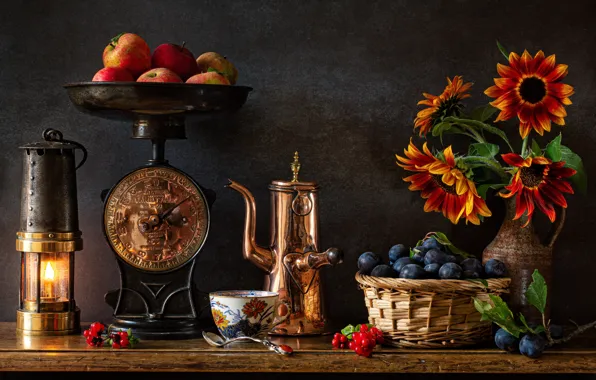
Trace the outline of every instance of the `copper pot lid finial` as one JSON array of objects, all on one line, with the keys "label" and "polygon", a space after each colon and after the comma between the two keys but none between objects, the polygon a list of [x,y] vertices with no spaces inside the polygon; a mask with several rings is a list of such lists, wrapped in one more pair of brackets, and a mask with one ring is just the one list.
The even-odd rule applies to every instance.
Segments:
[{"label": "copper pot lid finial", "polygon": [[272,190],[291,190],[289,191],[298,190],[315,191],[318,187],[317,182],[307,181],[299,181],[298,176],[301,168],[301,164],[299,160],[299,155],[298,151],[294,151],[293,161],[290,165],[292,172],[292,177],[291,181],[281,180],[274,180],[269,187]]},{"label": "copper pot lid finial", "polygon": [[298,176],[300,169],[301,166],[299,160],[299,155],[297,150],[294,154],[294,159],[292,163],[290,165],[293,175],[292,181],[293,183],[298,182]]}]

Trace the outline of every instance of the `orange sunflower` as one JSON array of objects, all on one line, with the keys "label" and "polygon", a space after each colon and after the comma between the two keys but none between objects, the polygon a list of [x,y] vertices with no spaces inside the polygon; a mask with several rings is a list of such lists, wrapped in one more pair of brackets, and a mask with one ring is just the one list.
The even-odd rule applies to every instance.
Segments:
[{"label": "orange sunflower", "polygon": [[490,97],[497,99],[490,103],[501,111],[495,121],[504,121],[516,116],[520,119],[519,132],[522,138],[526,138],[533,128],[540,135],[551,130],[551,121],[561,126],[565,124],[564,118],[567,114],[564,106],[572,104],[569,98],[574,92],[573,86],[559,82],[568,74],[568,66],[563,64],[555,64],[555,54],[546,58],[541,50],[533,57],[525,50],[521,57],[512,51],[509,56],[509,66],[497,64],[497,70],[501,78],[494,78],[495,85],[489,88],[484,93]]},{"label": "orange sunflower", "polygon": [[530,222],[535,206],[541,211],[548,216],[551,222],[555,222],[556,214],[554,204],[566,208],[567,204],[563,193],[574,194],[571,184],[565,179],[572,176],[577,172],[573,169],[564,167],[565,161],[554,162],[543,156],[524,158],[514,152],[502,155],[503,160],[508,164],[517,168],[510,185],[504,187],[510,193],[499,193],[503,198],[510,198],[516,195],[516,213],[514,220],[518,219],[527,211],[527,220],[524,227]]},{"label": "orange sunflower", "polygon": [[424,206],[424,212],[440,212],[454,224],[458,223],[461,218],[476,225],[480,224],[479,216],[492,216],[491,212],[484,201],[478,194],[474,182],[467,178],[464,173],[457,167],[451,146],[447,147],[443,152],[444,161],[434,156],[429,150],[425,142],[422,153],[411,141],[408,148],[403,150],[406,157],[397,156],[398,165],[408,171],[417,173],[403,179],[411,183],[408,190],[415,191],[421,191],[422,198],[427,200]]},{"label": "orange sunflower", "polygon": [[426,135],[443,117],[454,116],[459,116],[461,108],[460,100],[470,97],[470,95],[466,93],[472,85],[472,83],[464,83],[462,76],[455,76],[453,79],[447,78],[448,84],[441,95],[437,96],[426,93],[423,93],[424,99],[418,102],[418,105],[426,105],[428,107],[418,112],[417,116],[414,121],[414,128],[420,128],[419,135]]}]

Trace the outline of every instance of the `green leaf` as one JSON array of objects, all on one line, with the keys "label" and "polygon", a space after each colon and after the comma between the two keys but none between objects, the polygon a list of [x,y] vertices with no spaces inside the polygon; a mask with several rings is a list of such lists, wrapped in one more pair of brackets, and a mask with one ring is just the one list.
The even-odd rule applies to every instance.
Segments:
[{"label": "green leaf", "polygon": [[488,294],[492,304],[482,301],[477,298],[474,298],[474,305],[476,309],[482,316],[482,320],[489,320],[498,325],[505,330],[516,337],[528,330],[523,326],[519,326],[516,322],[513,314],[506,303],[498,296],[492,294]]},{"label": "green leaf", "polygon": [[498,154],[499,150],[499,146],[495,144],[487,143],[474,143],[469,146],[468,154],[472,156],[480,156],[489,158],[493,158]]},{"label": "green leaf", "polygon": [[479,131],[485,131],[492,134],[499,136],[502,140],[506,142],[512,152],[514,150],[509,141],[505,133],[500,129],[491,125],[476,120],[464,119],[451,116],[444,119],[444,122],[450,122],[459,124],[463,124],[470,127],[474,128]]},{"label": "green leaf", "polygon": [[448,122],[440,122],[432,128],[432,135],[436,137],[439,136],[442,144],[443,134],[465,134],[464,131],[460,128]]},{"label": "green leaf", "polygon": [[554,138],[551,142],[549,142],[546,148],[545,155],[546,157],[550,159],[554,162],[558,162],[561,161],[562,156],[561,147],[561,142],[562,136],[560,133],[558,136]]},{"label": "green leaf", "polygon": [[545,281],[543,277],[536,268],[532,275],[533,282],[529,285],[525,295],[529,303],[534,306],[544,315],[547,299],[547,286]]},{"label": "green leaf", "polygon": [[355,331],[356,332],[355,328],[353,325],[349,324],[341,330],[341,333],[347,337],[347,339],[352,339],[352,335]]},{"label": "green leaf", "polygon": [[509,60],[509,54],[507,50],[508,49],[505,49],[503,45],[497,40],[496,43],[499,50],[506,59]]},{"label": "green leaf", "polygon": [[434,232],[431,236],[435,238],[435,240],[446,247],[451,253],[460,255],[461,256],[467,258],[472,257],[476,257],[456,247],[452,244],[444,233],[440,232]]},{"label": "green leaf", "polygon": [[535,156],[541,156],[542,154],[542,150],[538,144],[535,139],[532,139],[532,143],[531,147],[532,151]]},{"label": "green leaf", "polygon": [[487,105],[476,108],[468,115],[467,116],[468,119],[471,119],[483,122],[487,120],[497,112],[498,110],[497,108],[489,104]]},{"label": "green leaf", "polygon": [[499,190],[500,189],[507,185],[508,184],[483,184],[478,186],[477,187],[477,191],[479,196],[486,200],[487,193],[489,189]]},{"label": "green leaf", "polygon": [[573,152],[572,150],[565,146],[561,144],[561,161],[565,162],[565,166],[574,169],[577,173],[571,177],[570,176],[570,181],[574,184],[581,193],[585,195],[587,194],[587,177],[581,157]]}]

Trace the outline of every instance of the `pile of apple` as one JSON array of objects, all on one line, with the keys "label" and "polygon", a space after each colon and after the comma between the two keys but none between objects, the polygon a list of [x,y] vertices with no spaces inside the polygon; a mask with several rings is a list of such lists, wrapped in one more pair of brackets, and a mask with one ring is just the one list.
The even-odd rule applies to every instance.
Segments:
[{"label": "pile of apple", "polygon": [[238,76],[238,72],[234,65],[223,56],[214,52],[207,52],[200,55],[196,60],[193,54],[186,47],[170,43],[165,43],[158,46],[152,54],[148,44],[138,35],[131,33],[122,33],[112,39],[103,51],[103,61],[104,67],[95,74],[92,81],[107,82],[147,82],[231,85],[235,84]]}]

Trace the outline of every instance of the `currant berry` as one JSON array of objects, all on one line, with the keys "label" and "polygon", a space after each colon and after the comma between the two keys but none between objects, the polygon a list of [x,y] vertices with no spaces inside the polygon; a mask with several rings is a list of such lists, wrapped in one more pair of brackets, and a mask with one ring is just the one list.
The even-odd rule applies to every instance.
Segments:
[{"label": "currant berry", "polygon": [[363,338],[361,342],[361,346],[364,348],[368,348],[372,347],[372,341],[368,338]]},{"label": "currant berry", "polygon": [[354,350],[356,346],[356,343],[354,341],[350,341],[348,345],[349,349]]},{"label": "currant berry", "polygon": [[348,340],[346,336],[345,335],[341,335],[339,339],[341,343],[346,343]]},{"label": "currant berry", "polygon": [[339,348],[339,344],[340,344],[339,340],[338,340],[334,338],[331,343],[333,344],[331,345],[335,348]]}]

